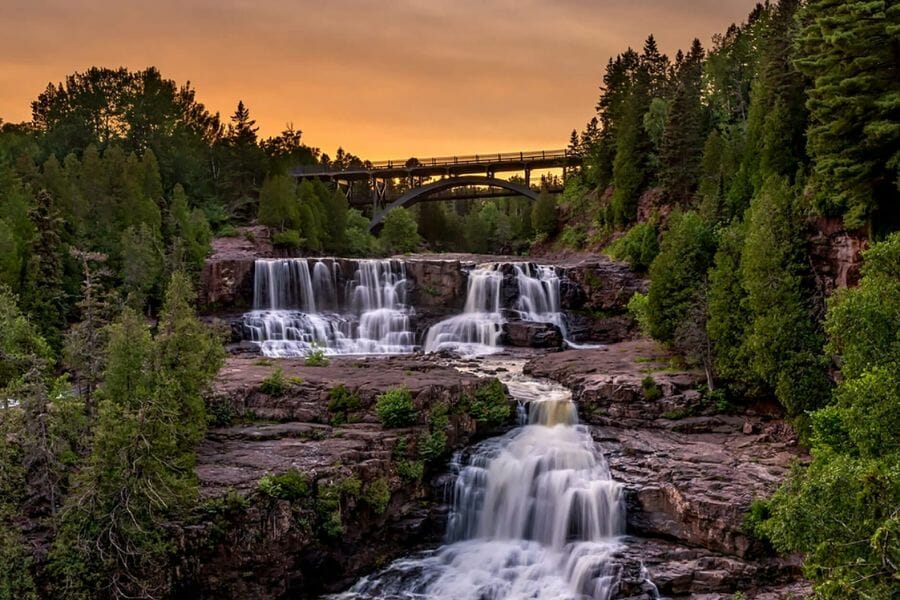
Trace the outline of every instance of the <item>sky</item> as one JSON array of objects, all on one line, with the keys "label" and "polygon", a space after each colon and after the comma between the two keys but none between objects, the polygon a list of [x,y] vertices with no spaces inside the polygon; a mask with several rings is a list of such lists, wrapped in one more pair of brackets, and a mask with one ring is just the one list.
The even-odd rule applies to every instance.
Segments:
[{"label": "sky", "polygon": [[242,98],[256,120],[262,136],[275,135],[291,123],[303,132],[303,142],[332,154],[338,146],[369,160],[563,148],[573,127],[581,130],[592,115],[606,61],[630,46],[639,48],[650,32],[670,56],[697,36],[707,48],[712,35],[745,18],[756,0],[156,0],[0,0],[0,118],[7,122],[30,120],[30,102],[50,83],[93,66],[143,68],[153,65],[179,83],[190,81],[205,106],[227,117]]}]

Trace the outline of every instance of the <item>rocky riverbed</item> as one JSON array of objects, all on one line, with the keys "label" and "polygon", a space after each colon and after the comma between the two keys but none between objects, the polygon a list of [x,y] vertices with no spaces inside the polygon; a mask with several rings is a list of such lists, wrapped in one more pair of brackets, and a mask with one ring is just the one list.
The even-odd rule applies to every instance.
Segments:
[{"label": "rocky riverbed", "polygon": [[[424,472],[414,473],[435,406],[448,406],[447,452],[509,429],[512,425],[489,426],[474,419],[468,400],[496,374],[503,375],[508,366],[502,357],[462,361],[442,356],[420,356],[334,360],[326,367],[306,366],[302,360],[231,357],[207,399],[215,422],[200,450],[198,471],[205,503],[197,522],[186,530],[182,544],[191,551],[180,570],[184,575],[183,597],[220,598],[300,598],[344,587],[355,578],[403,554],[440,544],[446,521],[446,459],[425,465]],[[533,351],[524,371],[571,388],[580,416],[607,459],[613,479],[625,484],[628,538],[613,558],[621,580],[615,598],[653,598],[654,591],[671,598],[726,599],[737,591],[765,600],[802,596],[808,591],[795,558],[776,558],[743,530],[744,515],[753,499],[771,494],[793,461],[805,459],[792,431],[770,406],[757,406],[727,415],[706,404],[699,390],[703,374],[675,367],[670,356],[650,341],[640,340],[595,349],[538,354]],[[396,386],[409,388],[419,418],[411,428],[384,430],[374,412],[375,397]],[[297,498],[267,488],[264,479],[295,472],[303,475],[306,487]],[[338,385],[357,396],[356,408],[336,415],[330,398]],[[276,394],[266,384],[280,368],[285,388]]]}]

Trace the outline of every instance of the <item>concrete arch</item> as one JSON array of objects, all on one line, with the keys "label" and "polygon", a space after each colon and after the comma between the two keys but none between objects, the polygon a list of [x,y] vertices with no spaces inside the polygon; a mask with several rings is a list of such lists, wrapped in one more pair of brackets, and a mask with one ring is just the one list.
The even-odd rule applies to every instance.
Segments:
[{"label": "concrete arch", "polygon": [[408,191],[377,214],[373,216],[369,226],[369,231],[375,233],[382,227],[384,216],[393,208],[412,206],[432,194],[438,192],[458,187],[471,186],[487,186],[498,187],[533,200],[537,199],[539,193],[526,186],[497,178],[482,176],[459,176],[442,179]]}]

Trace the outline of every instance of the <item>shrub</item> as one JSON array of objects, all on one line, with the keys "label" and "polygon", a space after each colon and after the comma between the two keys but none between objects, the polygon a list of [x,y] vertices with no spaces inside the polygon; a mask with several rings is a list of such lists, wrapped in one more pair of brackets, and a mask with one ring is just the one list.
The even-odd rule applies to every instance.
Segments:
[{"label": "shrub", "polygon": [[297,230],[291,229],[275,233],[272,237],[272,242],[275,246],[294,249],[303,246],[304,241],[300,234]]},{"label": "shrub", "polygon": [[341,490],[339,484],[329,483],[323,483],[318,486],[316,495],[315,508],[322,534],[327,538],[334,539],[339,538],[344,532],[341,511]]},{"label": "shrub", "polygon": [[643,334],[648,335],[650,330],[649,319],[649,303],[647,295],[637,292],[632,296],[627,305],[628,311],[637,322],[640,329]]},{"label": "shrub", "polygon": [[257,488],[259,492],[271,498],[292,501],[307,497],[310,491],[310,487],[307,478],[296,469],[291,469],[283,473],[275,476],[267,475],[259,480]]},{"label": "shrub", "polygon": [[390,389],[377,397],[375,408],[377,415],[385,427],[392,428],[406,427],[415,423],[416,417],[415,409],[410,391],[404,387]]},{"label": "shrub", "polygon": [[329,397],[328,410],[331,415],[331,421],[332,425],[339,425],[348,422],[351,417],[351,413],[360,409],[360,402],[358,396],[341,384],[331,389],[329,393]]},{"label": "shrub", "polygon": [[265,394],[275,397],[283,395],[286,391],[289,385],[286,379],[282,368],[278,367],[267,377],[261,382],[260,389]]},{"label": "shrub", "polygon": [[662,392],[652,376],[647,376],[642,380],[641,385],[644,397],[648,400],[651,401],[657,400],[662,397]]},{"label": "shrub", "polygon": [[370,505],[377,514],[384,514],[390,502],[391,494],[387,479],[382,477],[373,481],[368,484],[362,497],[363,501]]},{"label": "shrub", "polygon": [[557,226],[556,201],[546,188],[543,188],[540,193],[532,208],[531,216],[532,228],[538,236],[542,235],[546,238],[552,235],[556,232]]},{"label": "shrub", "polygon": [[240,234],[236,228],[230,223],[227,223],[220,227],[216,236],[226,238],[234,237],[238,237]]},{"label": "shrub", "polygon": [[492,425],[501,425],[509,419],[511,412],[511,408],[501,382],[497,379],[493,379],[476,389],[475,393],[469,404],[469,413],[477,422]]},{"label": "shrub", "polygon": [[314,344],[310,354],[305,359],[304,364],[307,366],[321,367],[329,365],[330,360],[325,353],[323,348]]},{"label": "shrub", "polygon": [[424,432],[420,437],[418,446],[420,456],[428,463],[432,463],[438,461],[445,455],[447,447],[447,434],[443,431]]},{"label": "shrub", "polygon": [[626,261],[635,269],[644,270],[648,269],[653,260],[659,252],[659,247],[655,220],[636,224],[623,236],[608,246],[604,252],[612,258]]},{"label": "shrub", "polygon": [[397,462],[396,466],[398,474],[403,480],[411,482],[421,480],[424,474],[424,462],[420,460],[413,460],[405,459]]}]

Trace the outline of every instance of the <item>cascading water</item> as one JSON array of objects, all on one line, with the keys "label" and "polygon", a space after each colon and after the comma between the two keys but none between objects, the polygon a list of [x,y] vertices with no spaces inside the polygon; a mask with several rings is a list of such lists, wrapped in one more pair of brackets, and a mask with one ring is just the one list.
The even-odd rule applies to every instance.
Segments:
[{"label": "cascading water", "polygon": [[405,303],[406,280],[404,263],[393,260],[360,260],[347,263],[353,268],[352,276],[345,280],[340,261],[297,258],[293,259],[260,259],[255,261],[254,310],[244,315],[244,327],[264,355],[276,357],[307,355],[316,347],[328,354],[376,354],[413,352],[415,345],[415,335],[412,325],[413,310]]},{"label": "cascading water", "polygon": [[500,311],[500,295],[503,282],[503,275],[496,265],[474,269],[469,272],[466,302],[462,314],[443,320],[431,327],[426,335],[425,352],[434,352],[444,350],[451,350],[463,355],[479,355],[488,354],[499,350],[498,344],[503,318]]},{"label": "cascading water", "polygon": [[521,426],[502,437],[489,439],[472,448],[465,463],[458,455],[453,461],[456,473],[446,544],[437,550],[398,560],[376,575],[362,579],[339,599],[416,598],[467,600],[507,600],[527,598],[537,600],[595,599],[607,600],[615,590],[618,574],[609,557],[621,545],[617,537],[624,534],[625,513],[622,486],[611,480],[605,459],[596,449],[588,429],[577,424],[576,410],[566,389],[519,375],[506,382],[512,394],[528,409]]},{"label": "cascading water", "polygon": [[508,307],[520,320],[554,324],[559,328],[562,335],[566,337],[565,317],[560,308],[560,279],[554,267],[525,263],[512,263],[516,282],[515,301],[513,305],[504,307],[501,301],[505,278],[502,268],[505,264],[493,264],[477,268],[469,272],[467,295],[464,313],[441,321],[429,329],[424,346],[426,352],[449,350],[465,356],[492,354],[500,350],[499,343],[503,324],[508,320],[504,312]]}]

